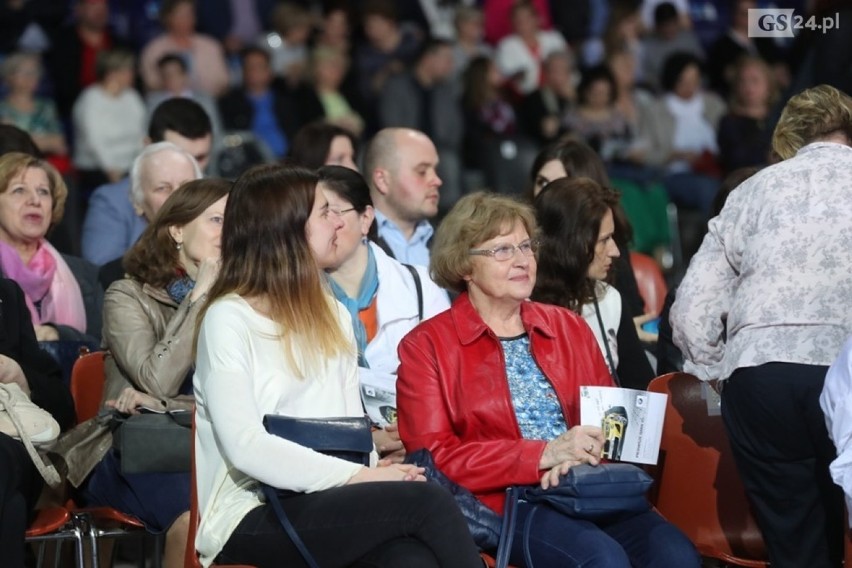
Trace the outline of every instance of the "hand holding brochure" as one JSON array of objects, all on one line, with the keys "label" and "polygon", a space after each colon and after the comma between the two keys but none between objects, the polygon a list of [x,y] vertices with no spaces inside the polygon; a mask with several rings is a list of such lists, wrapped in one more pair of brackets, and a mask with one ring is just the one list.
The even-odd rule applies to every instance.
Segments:
[{"label": "hand holding brochure", "polygon": [[580,392],[581,425],[597,425],[603,429],[606,443],[603,449],[603,457],[610,460],[650,464],[656,464],[658,458],[667,398],[666,394],[612,387],[582,386]]},{"label": "hand holding brochure", "polygon": [[359,368],[360,387],[362,400],[366,411],[371,421],[383,428],[388,425],[397,421],[396,398],[396,375],[378,372],[367,368]]}]

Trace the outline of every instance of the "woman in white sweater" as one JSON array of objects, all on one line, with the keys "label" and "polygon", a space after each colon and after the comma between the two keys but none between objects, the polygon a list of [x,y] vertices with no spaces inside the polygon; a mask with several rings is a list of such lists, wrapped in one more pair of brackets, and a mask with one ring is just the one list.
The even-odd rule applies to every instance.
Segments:
[{"label": "woman in white sweater", "polygon": [[300,556],[269,505],[260,498],[258,482],[298,493],[280,503],[316,562],[323,566],[481,566],[463,517],[448,493],[424,481],[422,468],[378,461],[377,467],[365,467],[319,453],[265,432],[262,422],[264,414],[278,414],[302,417],[359,416],[363,414],[358,388],[358,372],[352,325],[347,310],[333,298],[324,282],[320,259],[333,256],[342,219],[331,212],[323,192],[317,189],[317,176],[307,169],[268,164],[250,169],[237,180],[230,198],[222,234],[222,267],[198,332],[195,389],[197,408],[196,468],[201,522],[195,544],[205,567],[213,562],[250,564],[259,567],[299,564]]}]

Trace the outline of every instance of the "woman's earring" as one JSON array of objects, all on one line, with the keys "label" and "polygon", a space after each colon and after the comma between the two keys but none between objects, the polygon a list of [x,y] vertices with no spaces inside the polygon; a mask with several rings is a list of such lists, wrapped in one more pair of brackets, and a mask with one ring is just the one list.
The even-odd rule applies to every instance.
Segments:
[{"label": "woman's earring", "polygon": [[367,245],[369,242],[369,240],[367,236],[362,236],[361,243],[365,245]]},{"label": "woman's earring", "polygon": [[182,248],[182,243],[178,242],[176,244],[176,248],[179,252]]}]

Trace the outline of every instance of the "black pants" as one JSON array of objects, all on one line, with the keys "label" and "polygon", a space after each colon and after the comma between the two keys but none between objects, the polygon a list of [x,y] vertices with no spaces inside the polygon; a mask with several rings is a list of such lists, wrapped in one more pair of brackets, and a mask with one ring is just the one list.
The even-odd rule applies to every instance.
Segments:
[{"label": "black pants", "polygon": [[26,451],[22,443],[4,434],[0,434],[0,562],[4,567],[19,568],[24,566],[25,547],[24,542],[25,532],[44,484],[41,477]]},{"label": "black pants", "polygon": [[830,477],[829,464],[837,454],[828,434],[818,400],[828,367],[785,363],[769,363],[757,367],[737,369],[726,383],[722,392],[722,414],[738,468],[765,540],[772,568],[841,567],[843,547],[843,494]]},{"label": "black pants", "polygon": [[[482,564],[465,522],[451,495],[436,484],[418,482],[378,482],[359,484],[283,499],[282,506],[303,541],[322,568],[354,566],[362,567],[461,568],[481,568]],[[231,535],[216,562],[250,564],[259,568],[306,566],[269,505],[263,505],[246,515]]]}]

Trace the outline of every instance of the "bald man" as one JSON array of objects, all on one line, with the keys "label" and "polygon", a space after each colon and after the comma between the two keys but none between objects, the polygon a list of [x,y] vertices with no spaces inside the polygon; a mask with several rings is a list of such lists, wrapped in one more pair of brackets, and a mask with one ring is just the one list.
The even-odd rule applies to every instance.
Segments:
[{"label": "bald man", "polygon": [[429,220],[437,215],[442,181],[436,172],[439,161],[437,149],[428,136],[417,130],[405,128],[387,128],[378,132],[370,143],[365,156],[364,174],[370,186],[371,196],[376,213],[376,219],[380,244],[400,262],[429,266],[429,248],[434,230]]}]

